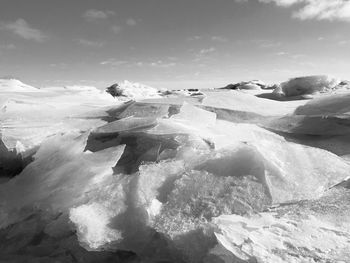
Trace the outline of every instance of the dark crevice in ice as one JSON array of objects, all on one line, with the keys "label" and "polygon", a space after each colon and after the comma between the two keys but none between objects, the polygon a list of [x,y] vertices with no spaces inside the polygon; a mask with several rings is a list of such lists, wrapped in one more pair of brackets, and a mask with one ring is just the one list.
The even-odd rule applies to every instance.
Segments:
[{"label": "dark crevice in ice", "polygon": [[16,154],[16,150],[8,150],[4,143],[0,140],[0,177],[7,177],[11,178],[21,173],[24,168],[30,163],[34,160],[33,155],[34,155],[34,151],[26,157],[22,157],[22,155],[17,153]]}]

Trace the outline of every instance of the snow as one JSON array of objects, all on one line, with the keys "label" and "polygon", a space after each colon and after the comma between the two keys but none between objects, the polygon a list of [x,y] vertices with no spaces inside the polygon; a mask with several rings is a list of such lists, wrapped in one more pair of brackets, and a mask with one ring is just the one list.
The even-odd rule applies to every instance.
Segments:
[{"label": "snow", "polygon": [[343,87],[338,87],[341,81],[332,77],[324,75],[318,76],[312,76],[302,77],[291,79],[289,81],[281,83],[280,87],[279,87],[273,92],[282,96],[290,97],[320,93],[332,93]]},{"label": "snow", "polygon": [[349,154],[348,100],[349,94],[330,94],[308,100],[278,101],[258,96],[262,93],[270,95],[271,91],[243,90],[207,90],[205,99],[173,94],[161,97],[158,92],[152,93],[142,85],[127,84],[128,99],[143,100],[124,103],[93,87],[58,87],[29,92],[0,92],[0,98],[6,94],[1,113],[1,152],[0,167],[28,158],[13,178],[0,183],[0,246],[5,262],[24,262],[19,254],[24,252],[34,262],[40,258],[49,263],[54,256],[56,261],[69,262],[67,254],[81,262],[130,262],[137,259],[125,257],[126,250],[145,262],[306,262],[349,261],[350,218],[349,190],[345,181],[349,179],[350,164],[346,159]]},{"label": "snow", "polygon": [[124,82],[117,84],[115,84],[108,88],[109,92],[114,96],[119,98],[123,98],[124,97],[127,99],[138,100],[148,98],[159,98],[160,96],[160,91],[155,88],[135,82],[135,83],[125,80]]},{"label": "snow", "polygon": [[36,88],[29,85],[25,84],[19,80],[15,79],[0,79],[0,92],[7,92],[11,93],[16,92],[25,92],[23,93],[32,92],[40,92],[40,90]]}]

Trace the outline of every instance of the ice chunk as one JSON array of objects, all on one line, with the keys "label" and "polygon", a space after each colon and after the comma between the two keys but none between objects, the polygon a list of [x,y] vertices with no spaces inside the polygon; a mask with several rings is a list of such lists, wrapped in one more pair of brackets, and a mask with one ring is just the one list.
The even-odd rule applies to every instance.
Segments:
[{"label": "ice chunk", "polygon": [[[214,219],[213,221],[219,228],[215,233],[220,245],[211,252],[221,258],[226,260],[225,262],[235,262],[239,259],[249,262],[253,260],[259,262],[313,262],[317,261],[324,262],[347,262],[350,258],[349,249],[350,229],[348,223],[350,215],[347,209],[349,208],[349,191],[339,190],[335,190],[319,200],[311,201],[307,201],[277,208],[270,212],[261,213],[258,215],[244,217],[237,215],[225,215]],[[226,253],[222,250],[226,249]]]},{"label": "ice chunk", "polygon": [[[2,218],[0,227],[4,227],[25,217],[34,207],[55,213],[60,212],[66,212],[74,206],[80,205],[89,200],[89,195],[101,199],[101,194],[98,187],[104,187],[105,189],[103,193],[112,198],[112,193],[118,190],[110,184],[116,179],[112,177],[113,172],[112,168],[120,158],[124,149],[123,145],[103,150],[95,153],[87,152],[83,152],[85,147],[88,134],[78,137],[75,133],[64,136],[59,135],[42,144],[35,156],[35,160],[24,169],[21,174],[6,183],[1,185],[0,188]],[[122,207],[123,199],[115,197],[118,199],[111,199],[110,202],[122,202],[118,205]]]},{"label": "ice chunk", "polygon": [[315,135],[322,135],[326,136],[333,135],[345,135],[350,134],[350,119],[345,116],[319,116],[291,115],[276,119],[266,119],[261,122],[261,126],[273,130],[288,133],[294,134]]},{"label": "ice chunk", "polygon": [[140,118],[137,117],[133,118],[127,118],[119,120],[112,122],[100,127],[96,128],[93,132],[93,133],[100,134],[110,134],[117,133],[125,131],[129,131],[139,129],[148,129],[156,125],[158,123],[157,122],[156,118],[149,117],[147,118]]},{"label": "ice chunk", "polygon": [[107,90],[112,96],[116,97],[121,98],[125,97],[127,99],[140,100],[150,98],[157,98],[161,97],[160,92],[156,89],[152,87],[148,86],[138,83],[133,83],[126,80],[125,81],[119,84],[115,84],[107,88]]},{"label": "ice chunk", "polygon": [[147,103],[135,102],[130,105],[121,113],[118,116],[120,119],[133,116],[134,117],[141,117],[145,118],[146,117],[150,117],[159,118],[168,117],[169,105],[163,104],[153,104]]},{"label": "ice chunk", "polygon": [[329,93],[336,89],[340,82],[340,81],[336,79],[329,76],[319,75],[321,76],[311,76],[295,78],[281,84],[280,89],[275,91],[275,93],[279,93],[284,96],[289,97],[304,95],[318,93]]},{"label": "ice chunk", "polygon": [[73,208],[70,211],[70,219],[77,227],[78,233],[78,237],[80,241],[87,244],[89,248],[93,249],[97,249],[106,244],[121,239],[121,233],[114,229],[111,229],[108,225],[110,222],[111,217],[115,216],[115,212],[108,207],[104,207],[104,206],[98,203],[92,203]]},{"label": "ice chunk", "polygon": [[297,108],[293,115],[284,116],[284,117],[276,119],[266,119],[261,121],[263,126],[272,129],[289,133],[319,135],[343,135],[350,134],[350,94],[343,94],[341,95],[337,94],[314,99],[310,101],[306,104]]},{"label": "ice chunk", "polygon": [[255,96],[251,94],[233,90],[231,91],[211,92],[207,92],[207,97],[203,101],[202,105],[208,107],[233,110],[238,112],[242,112],[253,113],[264,116],[281,116],[293,113],[295,109],[299,106],[303,105],[307,102],[302,100],[296,101],[291,101],[285,102],[266,99]]},{"label": "ice chunk", "polygon": [[207,126],[214,125],[216,120],[216,114],[196,107],[188,103],[184,102],[183,106],[181,108],[179,113],[172,116],[171,119],[180,122],[182,122],[190,124],[190,123],[194,126]]},{"label": "ice chunk", "polygon": [[[253,144],[265,160],[266,178],[274,203],[286,202],[294,200],[310,199],[317,198],[330,187],[348,177],[350,167],[343,159],[327,151],[320,149],[301,145],[285,141],[282,137],[260,134],[259,139]],[[328,163],[332,163],[331,167]]]},{"label": "ice chunk", "polygon": [[320,98],[317,98],[312,100],[306,104],[297,108],[295,111],[295,115],[314,115],[318,116],[341,115],[347,115],[350,119],[350,93],[348,94],[340,94],[332,95]]}]

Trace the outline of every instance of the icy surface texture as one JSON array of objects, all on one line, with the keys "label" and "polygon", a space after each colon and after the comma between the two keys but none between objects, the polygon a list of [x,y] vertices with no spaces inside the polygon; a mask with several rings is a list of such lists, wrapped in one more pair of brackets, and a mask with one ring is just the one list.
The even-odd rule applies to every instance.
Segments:
[{"label": "icy surface texture", "polygon": [[[236,262],[237,258],[247,262],[255,261],[256,262],[346,262],[350,260],[350,228],[349,221],[350,217],[349,206],[349,190],[341,189],[334,189],[317,201],[306,201],[274,209],[274,211],[263,213],[249,217],[244,217],[237,215],[226,215],[213,219],[219,230],[215,233],[220,243],[217,248],[212,250],[212,253],[217,254],[225,262]],[[225,253],[225,249],[232,253]]]}]

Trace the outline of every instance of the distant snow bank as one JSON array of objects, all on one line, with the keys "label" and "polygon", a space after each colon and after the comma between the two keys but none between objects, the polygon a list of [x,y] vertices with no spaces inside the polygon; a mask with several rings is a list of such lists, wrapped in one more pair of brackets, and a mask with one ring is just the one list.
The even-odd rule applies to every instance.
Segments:
[{"label": "distant snow bank", "polygon": [[316,76],[309,76],[294,78],[280,84],[280,86],[274,90],[274,93],[281,96],[290,97],[308,95],[319,94],[326,93],[327,94],[340,92],[344,90],[350,90],[350,86],[346,85],[346,83],[339,80],[333,77],[325,75],[320,75]]},{"label": "distant snow bank", "polygon": [[159,98],[161,97],[160,92],[161,91],[157,89],[140,83],[135,82],[131,82],[126,80],[124,81],[125,82],[113,84],[105,90],[113,96],[113,97],[124,98],[135,100],[151,98]]},{"label": "distant snow bank", "polygon": [[0,79],[0,92],[40,92],[40,89],[38,89],[23,83],[20,81],[16,79]]}]

